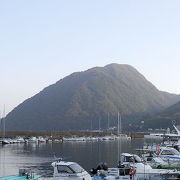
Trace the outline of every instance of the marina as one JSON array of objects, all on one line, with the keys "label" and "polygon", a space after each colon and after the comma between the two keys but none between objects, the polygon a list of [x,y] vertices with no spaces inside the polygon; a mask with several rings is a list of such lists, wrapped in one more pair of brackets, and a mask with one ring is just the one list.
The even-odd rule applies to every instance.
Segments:
[{"label": "marina", "polygon": [[[139,167],[147,167],[147,171],[148,177],[154,176],[155,177],[161,178],[162,174],[169,174],[173,173],[173,176],[178,175],[177,171],[173,170],[171,171],[166,168],[168,170],[152,170],[152,167],[148,164],[144,166],[143,163],[143,159],[139,160],[138,164],[134,164],[136,160],[132,160],[132,156],[134,158],[134,154],[137,154],[137,149],[141,149],[146,143],[153,145],[152,140],[147,139],[133,139],[130,141],[126,139],[122,139],[116,138],[115,140],[93,141],[70,141],[50,142],[42,142],[36,143],[32,142],[26,143],[19,143],[0,145],[0,177],[4,177],[9,176],[16,174],[22,168],[28,168],[34,173],[40,176],[45,179],[48,178],[53,177],[54,169],[51,163],[55,162],[57,157],[61,157],[64,161],[69,162],[73,162],[77,163],[84,168],[86,172],[90,173],[91,169],[96,167],[101,162],[107,163],[108,169],[106,176],[110,179],[112,179],[111,175],[113,174],[113,177],[117,177],[120,172],[120,169],[124,168],[124,162],[122,156],[125,155],[131,157],[127,159],[131,162],[126,161],[125,165],[126,164],[131,164],[131,166],[135,167],[137,176],[136,179],[140,178],[143,173],[143,168],[139,172]],[[156,144],[160,144],[163,142],[156,139]],[[98,179],[101,178],[96,175],[94,175],[94,179]],[[130,175],[125,177],[130,178]]]},{"label": "marina", "polygon": [[1,24],[0,33],[1,84],[0,93],[0,180],[180,180],[180,85],[178,78],[180,74],[180,50],[180,27],[179,23],[180,13],[180,1],[166,1],[162,0],[154,1],[135,0],[131,1],[122,0],[116,1],[73,1],[50,1],[46,0],[34,1],[16,1],[10,0],[0,2],[0,20]]}]

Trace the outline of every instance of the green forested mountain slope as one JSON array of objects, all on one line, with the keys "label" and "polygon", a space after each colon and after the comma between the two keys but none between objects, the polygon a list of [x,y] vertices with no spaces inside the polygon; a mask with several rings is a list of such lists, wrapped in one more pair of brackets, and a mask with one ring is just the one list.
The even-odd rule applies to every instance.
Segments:
[{"label": "green forested mountain slope", "polygon": [[83,72],[77,72],[70,75],[47,87],[33,97],[26,100],[6,116],[6,125],[8,129],[13,130],[72,130],[89,129],[92,122],[93,126],[93,129],[98,128],[99,120],[101,118],[101,128],[107,128],[107,114],[110,113],[110,126],[117,126],[117,112],[119,111],[123,117],[123,126],[126,127],[131,122],[143,115],[147,113],[152,113],[160,111],[175,103],[180,100],[179,96],[159,91],[156,87],[152,85],[149,81],[133,67],[128,65],[112,64],[103,67],[96,67]]},{"label": "green forested mountain slope", "polygon": [[173,121],[175,121],[178,125],[180,122],[180,102],[177,103],[169,107],[163,111],[159,113],[158,113],[150,118],[147,119],[145,123],[145,127],[148,128],[152,127],[153,128],[163,128],[172,127]]}]

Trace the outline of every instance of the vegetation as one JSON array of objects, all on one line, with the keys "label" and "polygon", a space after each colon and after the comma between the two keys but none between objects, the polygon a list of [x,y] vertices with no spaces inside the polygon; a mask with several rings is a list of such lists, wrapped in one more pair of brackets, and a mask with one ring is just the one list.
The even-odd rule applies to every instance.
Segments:
[{"label": "vegetation", "polygon": [[143,116],[161,111],[180,100],[180,97],[176,95],[163,92],[160,91],[148,81],[134,68],[128,65],[111,64],[104,67],[96,67],[83,72],[74,73],[47,87],[39,93],[32,97],[26,100],[6,116],[6,126],[8,130],[28,130],[39,131],[48,130],[52,131],[71,130],[76,130],[95,129],[99,129],[99,122],[101,128],[107,128],[108,121],[107,120],[107,115],[109,112],[110,120],[110,127],[117,126],[117,114],[119,111],[122,116],[122,123],[124,128],[126,129],[134,127],[133,122],[135,122]]},{"label": "vegetation", "polygon": [[178,124],[180,119],[180,102],[177,103],[169,107],[163,111],[147,119],[146,118],[145,127],[148,128],[157,128],[157,124],[158,126],[158,128],[163,128],[172,127],[172,125],[175,121],[177,125]]}]

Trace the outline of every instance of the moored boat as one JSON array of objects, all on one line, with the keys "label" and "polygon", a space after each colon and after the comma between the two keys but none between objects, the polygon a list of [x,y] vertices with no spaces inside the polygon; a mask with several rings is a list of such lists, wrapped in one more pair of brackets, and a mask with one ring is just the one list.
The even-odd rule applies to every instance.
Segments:
[{"label": "moored boat", "polygon": [[58,180],[84,180],[82,179],[87,180],[92,180],[92,179],[88,172],[83,169],[80,165],[74,162],[70,162],[62,161],[61,159],[52,163],[53,169],[54,167],[53,179]]},{"label": "moored boat", "polygon": [[40,176],[35,174],[35,173],[30,170],[32,169],[27,169],[21,168],[23,169],[19,169],[19,173],[18,175],[14,175],[2,177],[0,177],[0,180],[28,180],[26,179],[31,180],[38,180],[36,179],[40,178]]}]

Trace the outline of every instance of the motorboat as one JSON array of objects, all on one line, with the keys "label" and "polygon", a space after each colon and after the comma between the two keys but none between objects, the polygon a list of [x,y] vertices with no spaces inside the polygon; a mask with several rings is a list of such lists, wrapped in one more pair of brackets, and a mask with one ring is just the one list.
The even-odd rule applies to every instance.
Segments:
[{"label": "motorboat", "polygon": [[126,134],[121,134],[123,133],[117,135],[119,136],[115,137],[117,138],[128,140],[131,140],[131,137]]},{"label": "motorboat", "polygon": [[11,142],[11,140],[9,139],[3,138],[5,139],[2,139],[1,143],[4,144],[10,144]]},{"label": "motorboat", "polygon": [[38,140],[39,143],[43,143],[47,141],[41,136],[39,136],[37,140]]},{"label": "motorboat", "polygon": [[32,137],[26,141],[29,143],[37,143],[38,141],[39,140],[35,137]]},{"label": "motorboat", "polygon": [[138,155],[126,153],[122,153],[120,157],[119,168],[123,169],[124,168],[129,168],[130,173],[132,168],[133,170],[134,168],[134,173],[133,175],[135,179],[142,178],[150,178],[165,177],[169,177],[173,176],[179,178],[180,178],[180,172],[176,170],[160,169],[154,169],[147,163],[142,160]]},{"label": "motorboat", "polygon": [[176,162],[180,162],[180,152],[173,148],[169,147],[160,147],[160,150],[158,151],[156,151],[156,155],[160,157],[165,161],[172,163]]},{"label": "motorboat", "polygon": [[[180,165],[179,161],[171,161],[164,158],[163,159],[158,155],[160,150],[165,149],[170,149],[168,148],[162,147],[158,146],[158,148],[152,148],[152,147],[148,149],[136,149],[139,153],[140,154],[141,154],[142,159],[153,168],[158,169],[156,168],[165,169],[180,169]],[[159,152],[158,150],[159,149]]]},{"label": "motorboat", "polygon": [[28,180],[26,179],[31,180],[35,180],[40,178],[40,176],[35,174],[33,174],[35,173],[30,170],[32,169],[26,168],[21,168],[20,170],[19,168],[19,173],[18,175],[14,175],[2,177],[0,177],[0,180]]},{"label": "motorboat", "polygon": [[15,143],[24,143],[25,142],[24,138],[19,136],[20,137],[17,137],[14,139]]},{"label": "motorboat", "polygon": [[71,137],[67,138],[63,137],[63,141],[86,141],[86,137],[78,137],[74,136],[76,137]]},{"label": "motorboat", "polygon": [[103,135],[102,140],[108,141],[111,140],[115,140],[115,136],[114,135],[110,135],[108,136],[104,136]]},{"label": "motorboat", "polygon": [[87,180],[92,180],[92,178],[88,172],[83,169],[80,165],[74,162],[69,162],[63,161],[61,159],[57,160],[58,161],[52,163],[52,165],[54,169],[53,178],[53,180],[84,180],[82,179]]}]

